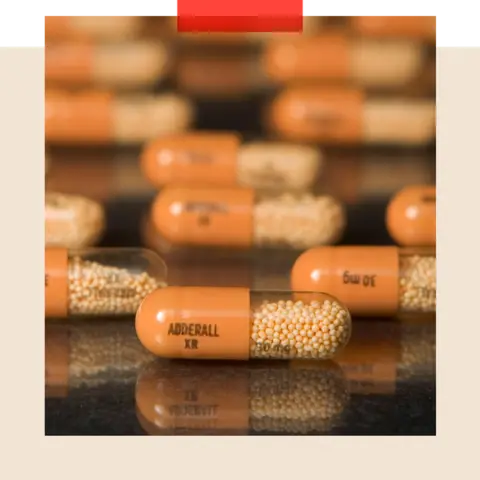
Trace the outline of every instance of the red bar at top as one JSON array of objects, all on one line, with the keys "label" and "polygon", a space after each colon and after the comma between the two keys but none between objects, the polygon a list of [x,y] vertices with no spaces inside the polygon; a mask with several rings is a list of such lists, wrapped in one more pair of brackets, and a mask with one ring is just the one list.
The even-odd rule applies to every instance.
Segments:
[{"label": "red bar at top", "polygon": [[177,0],[178,11],[177,28],[179,32],[301,32],[303,25],[303,0],[284,0],[280,2],[276,0],[242,0],[235,2],[224,0]]}]

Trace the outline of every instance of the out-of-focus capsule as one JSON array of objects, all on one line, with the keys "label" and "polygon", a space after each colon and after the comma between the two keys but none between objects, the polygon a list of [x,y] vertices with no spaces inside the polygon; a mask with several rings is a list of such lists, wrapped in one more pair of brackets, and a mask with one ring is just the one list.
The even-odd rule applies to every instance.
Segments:
[{"label": "out-of-focus capsule", "polygon": [[45,16],[45,38],[46,42],[52,41],[69,40],[89,40],[112,41],[120,41],[133,38],[138,34],[142,26],[142,17],[128,16]]},{"label": "out-of-focus capsule", "polygon": [[423,145],[432,141],[435,135],[436,121],[435,101],[415,99],[414,100],[367,97],[357,89],[310,86],[288,87],[276,97],[270,106],[269,115],[270,129],[285,140],[303,142],[320,142],[336,144],[387,144],[411,146]]},{"label": "out-of-focus capsule", "polygon": [[148,250],[133,248],[103,248],[72,251],[60,248],[46,248],[45,253],[45,316],[49,318],[60,318],[69,316],[128,315],[134,314],[144,297],[154,290],[166,285],[166,265],[156,254]]},{"label": "out-of-focus capsule", "polygon": [[381,42],[369,40],[354,40],[339,33],[334,33],[310,37],[300,37],[273,40],[267,46],[263,56],[263,64],[268,77],[277,82],[285,82],[309,80],[326,80],[352,82],[361,86],[370,87],[401,87],[420,73],[424,58],[422,46],[417,44],[397,41]]},{"label": "out-of-focus capsule", "polygon": [[201,246],[230,247],[240,249],[254,247],[303,249],[316,245],[332,244],[338,242],[343,233],[346,222],[344,207],[331,197],[306,194],[297,196],[288,194],[269,196],[256,196],[252,189],[240,188],[224,189],[168,187],[160,192],[153,204],[151,212],[152,223],[157,233],[174,246]]},{"label": "out-of-focus capsule", "polygon": [[48,90],[45,96],[45,138],[47,142],[54,144],[137,144],[164,135],[169,135],[185,130],[189,125],[192,119],[193,111],[191,103],[184,98],[175,94],[145,95],[115,96],[108,92],[95,91],[91,92],[71,93]]},{"label": "out-of-focus capsule", "polygon": [[45,325],[45,398],[68,396],[71,390],[85,386],[90,388],[105,384],[124,384],[135,380],[139,368],[155,359],[138,341],[133,323],[127,320],[123,321],[102,319],[103,320],[92,319],[87,322],[72,322],[66,323],[50,322]]},{"label": "out-of-focus capsule", "polygon": [[164,45],[158,42],[141,42],[98,45],[88,42],[49,45],[45,51],[45,78],[46,84],[64,87],[75,87],[94,86],[104,88],[143,88],[152,86],[163,77],[166,72],[167,62],[167,51]]},{"label": "out-of-focus capsule", "polygon": [[433,248],[400,249],[396,247],[350,246],[313,248],[303,253],[294,264],[291,274],[291,286],[293,290],[326,292],[340,299],[353,315],[372,316],[388,316],[400,313],[431,313],[436,311],[436,254]]},{"label": "out-of-focus capsule", "polygon": [[303,434],[327,432],[341,421],[349,396],[342,370],[331,362],[299,362],[285,363],[269,362],[268,366],[252,364],[241,365],[221,364],[187,364],[179,361],[166,363],[156,362],[144,366],[137,380],[135,395],[137,417],[142,427],[150,435],[189,434],[245,435],[251,433],[271,432],[287,434]]},{"label": "out-of-focus capsule", "polygon": [[100,239],[104,232],[106,222],[104,209],[102,205],[85,197],[52,192],[45,193],[45,247],[62,247],[72,249],[88,247],[97,243]]},{"label": "out-of-focus capsule", "polygon": [[368,37],[391,38],[408,38],[425,41],[436,42],[436,16],[356,16],[351,18],[351,24],[354,31],[362,36]]},{"label": "out-of-focus capsule", "polygon": [[423,186],[410,186],[403,189],[394,196],[387,207],[386,218],[386,223],[390,236],[399,244],[403,246],[436,246],[436,186],[421,185]]},{"label": "out-of-focus capsule", "polygon": [[169,184],[185,186],[217,186],[222,187],[239,186],[265,190],[302,191],[311,187],[319,174],[322,164],[321,153],[313,147],[283,143],[254,142],[241,145],[240,135],[227,133],[193,133],[171,137],[164,137],[147,144],[141,158],[141,166],[145,176],[154,186],[159,188]]},{"label": "out-of-focus capsule", "polygon": [[140,341],[148,350],[158,356],[167,358],[231,360],[266,359],[330,359],[339,353],[348,342],[351,334],[351,319],[348,310],[333,297],[320,293],[301,293],[302,300],[292,301],[295,293],[276,291],[255,292],[246,288],[210,287],[167,287],[153,292],[144,299],[136,314],[136,330]]}]

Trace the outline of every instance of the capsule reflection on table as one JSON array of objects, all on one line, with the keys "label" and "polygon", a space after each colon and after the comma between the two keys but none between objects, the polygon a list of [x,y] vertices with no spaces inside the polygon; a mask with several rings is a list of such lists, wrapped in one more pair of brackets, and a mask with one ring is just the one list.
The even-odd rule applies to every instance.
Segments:
[{"label": "capsule reflection on table", "polygon": [[67,397],[78,388],[94,388],[100,385],[111,385],[126,384],[134,382],[141,366],[150,362],[156,358],[141,346],[136,335],[134,326],[131,319],[122,320],[112,317],[101,317],[85,322],[76,322],[72,320],[67,323],[50,322],[45,325],[45,398]]},{"label": "capsule reflection on table", "polygon": [[233,366],[229,365],[187,364],[178,361],[166,363],[156,362],[145,366],[138,377],[135,394],[137,415],[140,425],[151,435],[186,434],[224,434],[240,435],[271,432],[287,434],[296,434],[328,431],[339,421],[349,399],[342,370],[336,365],[330,362],[310,364],[304,362],[279,364]]},{"label": "capsule reflection on table", "polygon": [[176,287],[170,286],[150,293],[142,302],[136,314],[136,330],[140,341],[148,350],[160,357],[169,358],[231,360],[266,359],[314,359],[323,360],[335,357],[349,341],[352,327],[350,313],[336,299],[326,294],[270,291],[258,292],[239,287]]},{"label": "capsule reflection on table", "polygon": [[300,194],[261,194],[249,188],[191,188],[170,186],[162,190],[155,199],[150,212],[152,224],[158,234],[173,246],[227,247],[236,249],[263,248],[281,248],[302,249],[317,245],[329,245],[339,241],[345,228],[346,220],[343,205],[331,196],[324,195]]},{"label": "capsule reflection on table", "polygon": [[436,187],[428,185],[411,185],[396,193],[391,200],[387,208],[386,217],[386,223],[390,236],[400,245],[407,247],[425,247],[429,246],[434,247],[436,244]]},{"label": "capsule reflection on table", "polygon": [[64,318],[68,316],[134,315],[140,303],[149,292],[166,285],[166,265],[158,255],[151,251],[139,248],[103,248],[79,250],[68,250],[64,248],[46,248],[45,253],[45,316],[49,318]]},{"label": "capsule reflection on table", "polygon": [[308,250],[299,256],[291,271],[291,289],[296,290],[320,291],[329,293],[342,301],[353,315],[368,316],[387,316],[399,314],[436,313],[436,253],[434,248],[409,248],[365,246],[339,246],[337,247],[319,247]]},{"label": "capsule reflection on table", "polygon": [[323,158],[319,150],[305,145],[259,141],[242,144],[240,135],[233,133],[208,133],[198,132],[162,138],[150,142],[144,147],[141,157],[141,167],[146,178],[157,188],[172,185],[176,186],[247,187],[265,191],[271,190],[288,191],[303,191],[309,189],[321,173],[323,162]]}]

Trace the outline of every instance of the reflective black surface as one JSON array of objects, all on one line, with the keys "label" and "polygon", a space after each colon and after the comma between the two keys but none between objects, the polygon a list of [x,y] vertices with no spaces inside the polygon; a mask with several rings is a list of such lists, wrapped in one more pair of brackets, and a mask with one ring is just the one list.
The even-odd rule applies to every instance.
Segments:
[{"label": "reflective black surface", "polygon": [[436,430],[435,343],[435,320],[416,318],[400,322],[386,319],[356,320],[351,343],[335,362],[278,362],[262,361],[243,363],[170,361],[152,358],[136,340],[132,319],[116,320],[105,319],[63,324],[48,324],[46,330],[46,370],[45,431],[47,435],[379,435],[434,435]]}]

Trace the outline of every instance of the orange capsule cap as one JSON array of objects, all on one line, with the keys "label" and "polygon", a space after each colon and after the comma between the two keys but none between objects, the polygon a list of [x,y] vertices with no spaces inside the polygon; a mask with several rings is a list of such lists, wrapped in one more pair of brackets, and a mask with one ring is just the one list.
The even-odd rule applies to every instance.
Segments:
[{"label": "orange capsule cap", "polygon": [[237,174],[236,167],[238,150],[241,138],[235,134],[211,133],[193,133],[183,135],[161,138],[149,143],[144,150],[141,157],[141,166],[144,174],[151,184],[158,188],[171,184],[187,186],[196,185],[229,187],[237,184]]},{"label": "orange capsule cap", "polygon": [[337,298],[346,305],[352,315],[365,315],[388,316],[397,312],[399,300],[399,257],[397,247],[346,247],[320,247],[307,250],[296,261],[291,272],[291,287],[293,291],[311,291],[324,292]]},{"label": "orange capsule cap", "polygon": [[387,207],[386,218],[386,223],[390,236],[399,244],[403,246],[436,246],[436,186],[410,186],[403,189],[394,196]]}]

